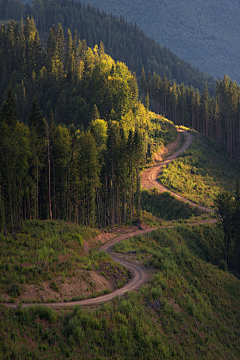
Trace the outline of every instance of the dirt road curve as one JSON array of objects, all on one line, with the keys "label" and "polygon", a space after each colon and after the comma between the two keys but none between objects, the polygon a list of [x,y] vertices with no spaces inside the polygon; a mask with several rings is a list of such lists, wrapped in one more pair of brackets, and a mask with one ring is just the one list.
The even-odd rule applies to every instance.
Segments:
[{"label": "dirt road curve", "polygon": [[[71,302],[55,303],[44,303],[43,305],[54,308],[82,305],[80,306],[88,305],[93,305],[112,300],[114,297],[122,295],[127,292],[135,290],[144,284],[148,278],[148,271],[142,266],[137,265],[133,262],[127,261],[120,258],[115,255],[111,254],[113,260],[121,264],[132,272],[132,279],[123,287],[112,292],[112,293],[89,299]],[[192,141],[193,137],[191,134],[185,132],[186,140],[182,148],[172,155],[166,160],[159,165],[145,171],[142,177],[142,187],[150,188],[157,187],[162,192],[169,191],[160,184],[156,180],[163,166],[167,164],[181,154],[185,150],[188,148]],[[109,242],[103,245],[100,250],[103,250],[110,254],[113,246],[117,243],[136,235],[142,235],[156,230],[158,228],[146,228],[148,229],[141,230],[128,234],[124,234],[113,239]],[[188,224],[190,225],[194,225],[212,222],[216,222],[213,218],[212,220],[203,220],[196,223]],[[172,194],[181,200],[188,202],[194,206],[198,206],[195,204],[173,193]],[[18,304],[5,304],[7,307],[16,308]],[[22,304],[22,307],[27,307],[40,304]],[[211,211],[209,209],[199,206],[201,208],[207,211]],[[173,226],[169,226],[171,229]]]},{"label": "dirt road curve", "polygon": [[178,130],[181,131],[185,136],[186,140],[183,145],[178,151],[173,154],[160,164],[150,168],[144,171],[141,176],[141,187],[144,188],[150,189],[154,187],[158,189],[161,192],[169,191],[174,197],[184,202],[186,202],[193,206],[197,206],[198,207],[202,210],[208,212],[212,212],[212,210],[211,210],[206,207],[198,205],[182,197],[171,191],[170,191],[157,181],[157,179],[161,172],[163,167],[179,156],[181,154],[190,146],[193,140],[193,135],[185,131]]},{"label": "dirt road curve", "polygon": [[[148,274],[146,270],[142,267],[133,263],[123,260],[117,257],[118,256],[111,255],[114,261],[119,263],[128,269],[129,269],[132,274],[132,278],[126,285],[119,289],[118,289],[111,293],[94,298],[83,300],[70,302],[56,303],[44,303],[43,305],[53,308],[57,308],[71,306],[82,305],[80,306],[88,305],[92,305],[97,304],[111,300],[115,297],[122,295],[126,292],[132,291],[138,288],[146,282],[148,278]],[[154,230],[158,228],[148,228],[148,229],[136,231],[132,233],[122,235],[112,240],[106,244],[102,246],[100,250],[103,250],[110,253],[112,248],[116,243],[131,237],[131,236],[136,235],[145,234]],[[12,308],[16,308],[18,304],[11,304],[9,303],[4,305]],[[41,304],[22,304],[22,307],[26,307],[39,305]]]}]

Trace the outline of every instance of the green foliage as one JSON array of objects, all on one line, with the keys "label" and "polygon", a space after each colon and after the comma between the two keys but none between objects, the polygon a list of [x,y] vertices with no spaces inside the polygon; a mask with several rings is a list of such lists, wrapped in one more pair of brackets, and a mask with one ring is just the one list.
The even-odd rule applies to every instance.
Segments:
[{"label": "green foliage", "polygon": [[219,146],[213,141],[207,137],[195,134],[195,137],[193,142],[189,149],[182,155],[172,162],[169,166],[164,168],[162,173],[159,178],[160,182],[169,189],[194,202],[200,204],[210,207],[213,203],[217,193],[223,189],[233,191],[234,189],[234,184],[232,179],[236,179],[239,173],[239,168],[236,163],[230,160]]},{"label": "green foliage", "polygon": [[[81,2],[71,3],[67,2],[63,3],[59,0],[52,3],[48,0],[42,1],[40,5],[33,4],[32,8],[28,5],[24,7],[19,1],[18,5],[22,8],[22,17],[16,11],[16,1],[13,0],[6,4],[7,10],[0,12],[2,20],[6,18],[6,12],[10,18],[17,20],[26,18],[26,14],[33,13],[37,24],[38,31],[46,33],[55,22],[55,26],[60,21],[64,27],[64,31],[66,34],[69,27],[73,35],[76,30],[86,42],[92,48],[102,40],[106,50],[113,58],[124,62],[131,70],[136,72],[139,80],[143,64],[146,72],[157,73],[162,77],[165,75],[172,80],[176,80],[179,84],[183,81],[190,86],[190,84],[203,90],[205,81],[207,81],[213,93],[215,84],[213,78],[190,66],[189,63],[182,60],[165,47],[162,47],[154,41],[152,37],[163,32],[158,30],[151,34],[149,39],[135,24],[135,19],[129,20],[125,10],[134,7],[132,14],[136,9],[133,3],[125,3],[120,12],[115,12],[120,2],[113,5],[111,1],[106,9],[110,14],[121,15],[120,19],[116,17],[97,10],[89,6],[82,6]],[[58,60],[58,52],[53,53],[54,57],[53,61],[55,73],[59,67]],[[142,2],[138,1],[138,8],[147,5]],[[126,22],[122,16],[124,12],[128,21],[132,24]],[[160,11],[154,12],[154,15],[163,13],[163,8]],[[148,30],[153,23],[151,18],[150,23],[148,20]],[[104,2],[102,2],[95,7],[104,7]],[[168,31],[173,26],[164,25]],[[158,24],[163,23],[166,19],[165,15],[164,17]],[[56,43],[52,40],[47,48],[52,49],[49,45]],[[176,39],[176,34],[170,38]],[[143,13],[149,14],[149,12],[144,10]],[[143,23],[137,24],[142,28]],[[154,9],[160,4],[156,3]],[[53,33],[50,39],[54,39]],[[175,3],[173,9],[176,9]],[[167,20],[166,25],[170,22]],[[111,27],[111,31],[107,30]]]},{"label": "green foliage", "polygon": [[[59,312],[43,306],[26,309],[19,308],[15,310],[2,307],[0,313],[0,331],[5,336],[0,338],[0,345],[4,356],[13,357],[17,352],[20,357],[40,357],[43,350],[46,359],[50,359],[53,355],[58,358],[65,357],[84,359],[92,357],[101,359],[117,357],[121,359],[163,359],[202,359],[203,355],[210,360],[220,358],[227,352],[229,358],[237,360],[239,356],[239,309],[240,283],[235,277],[213,265],[204,261],[189,247],[191,243],[190,238],[201,229],[206,229],[205,240],[211,244],[210,234],[212,229],[214,239],[216,225],[212,226],[201,226],[197,228],[181,227],[177,229],[159,230],[145,236],[135,237],[122,244],[132,242],[132,246],[137,252],[145,246],[145,262],[152,263],[157,260],[161,268],[137,293],[128,293],[121,297],[117,297],[111,302],[102,304],[94,309],[88,309],[77,306],[71,310]],[[216,255],[213,250],[212,259]],[[192,233],[187,235],[188,230]],[[189,241],[184,240],[188,237]]]},{"label": "green foliage", "polygon": [[217,195],[214,202],[215,212],[218,218],[220,226],[221,226],[224,232],[225,242],[225,257],[226,265],[230,267],[233,271],[234,269],[240,272],[240,230],[239,223],[240,205],[239,178],[237,178],[237,182],[235,190],[234,195],[227,191],[223,191],[218,194]]},{"label": "green foliage", "polygon": [[39,306],[34,307],[32,310],[33,315],[41,320],[45,320],[51,324],[56,323],[57,319],[57,315],[55,311],[52,309],[48,307],[42,306],[39,305]]},{"label": "green foliage", "polygon": [[20,285],[15,283],[11,283],[13,284],[10,284],[7,291],[8,293],[11,297],[11,298],[15,298],[21,295],[22,291]]},{"label": "green foliage", "polygon": [[220,270],[227,271],[228,269],[228,268],[227,264],[225,260],[222,259],[220,260],[218,265]]},{"label": "green foliage", "polygon": [[59,288],[57,283],[54,281],[50,283],[50,287],[53,291],[58,292],[59,292]]},{"label": "green foliage", "polygon": [[[23,223],[23,229],[17,233],[15,238],[8,236],[1,235],[1,244],[0,267],[1,271],[0,284],[1,291],[5,290],[13,297],[18,297],[22,293],[20,284],[31,284],[49,280],[49,274],[53,277],[61,275],[63,276],[67,275],[71,276],[76,268],[85,268],[86,261],[82,246],[83,244],[83,239],[88,239],[95,236],[99,231],[72,223],[68,224],[60,221],[39,221],[27,221]],[[54,291],[58,291],[56,282],[52,281],[51,286]],[[99,262],[106,260],[100,256],[95,260]],[[93,264],[93,258],[90,263],[91,268]]]},{"label": "green foliage", "polygon": [[[239,37],[237,27],[239,15],[239,8],[235,2],[230,1],[216,0],[207,2],[199,1],[182,1],[177,3],[173,0],[167,2],[157,1],[143,1],[139,0],[133,1],[121,0],[113,4],[111,0],[87,0],[86,2],[95,7],[117,16],[123,16],[128,22],[137,23],[148,37],[152,37],[160,44],[169,48],[176,54],[182,58],[187,60],[196,67],[205,72],[212,75],[216,78],[223,76],[228,68],[228,75],[239,83],[239,75],[237,71],[237,61],[239,45],[238,39]],[[175,74],[174,78],[178,80],[176,75],[181,71],[181,67]],[[231,39],[229,42],[225,41],[226,38]]]},{"label": "green foliage", "polygon": [[169,192],[159,193],[156,188],[151,190],[142,190],[141,195],[141,203],[142,209],[152,214],[157,217],[167,220],[187,219],[192,217],[201,215],[203,213],[199,209],[195,207],[191,207],[188,203],[184,203],[178,200],[172,196]]},{"label": "green foliage", "polygon": [[173,123],[162,116],[158,116],[155,114],[150,112],[150,119],[151,121],[149,125],[149,140],[148,147],[149,157],[157,151],[159,147],[164,146],[175,141],[176,140],[178,135],[177,130]]}]

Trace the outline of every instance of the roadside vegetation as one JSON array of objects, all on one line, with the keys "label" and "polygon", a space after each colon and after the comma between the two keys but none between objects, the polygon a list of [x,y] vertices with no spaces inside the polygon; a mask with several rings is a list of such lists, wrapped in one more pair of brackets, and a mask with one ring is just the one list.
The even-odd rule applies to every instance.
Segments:
[{"label": "roadside vegetation", "polygon": [[172,354],[172,358],[198,358],[202,357],[210,359],[222,358],[227,359],[239,359],[240,350],[238,340],[240,332],[239,321],[240,311],[239,307],[240,293],[240,283],[238,279],[225,270],[224,263],[224,235],[217,225],[202,225],[193,227],[179,226],[175,229],[162,229],[146,235],[134,237],[114,246],[114,251],[124,253],[135,252],[132,256],[144,262],[146,266],[158,269],[157,274],[152,278],[151,283],[147,285],[141,290],[142,296],[145,296],[145,301],[149,301],[156,314],[156,319],[163,334],[168,334],[169,338],[167,344],[171,344],[175,349]]},{"label": "roadside vegetation", "polygon": [[202,215],[204,211],[202,211],[196,207],[191,206],[187,203],[182,203],[184,202],[178,200],[174,197],[168,192],[161,193],[156,189],[152,189],[148,190],[142,190],[141,195],[141,203],[142,209],[150,213],[159,218],[166,220],[178,220],[183,219],[183,220]]},{"label": "roadside vegetation", "polygon": [[[16,234],[15,239],[10,235],[5,236],[0,234],[1,249],[0,258],[0,300],[4,302],[8,301],[13,302],[49,302],[71,300],[78,300],[83,298],[97,296],[100,290],[92,280],[91,273],[93,271],[109,280],[113,287],[119,287],[124,285],[129,278],[128,271],[119,265],[114,263],[109,255],[104,252],[98,252],[90,247],[94,237],[99,234],[98,230],[72,223],[68,223],[61,221],[42,221],[25,221],[23,224],[23,229]],[[88,240],[88,245],[90,250],[88,255],[84,250],[83,243]],[[103,291],[112,291],[104,287]],[[27,294],[32,297],[28,298]],[[78,287],[78,291],[74,288]]]},{"label": "roadside vegetation", "polygon": [[0,347],[4,358],[24,357],[31,358],[40,358],[43,352],[46,359],[76,358],[81,359],[193,359],[239,359],[240,350],[239,339],[240,332],[239,317],[240,283],[238,279],[226,271],[220,270],[221,264],[217,265],[222,258],[223,248],[223,235],[217,227],[208,225],[195,227],[179,226],[175,229],[161,229],[145,236],[139,236],[115,245],[114,251],[128,252],[132,250],[138,252],[131,257],[143,260],[145,265],[156,269],[155,276],[137,293],[129,293],[108,303],[103,304],[93,310],[77,307],[59,312],[45,307],[39,306],[26,309],[7,309],[3,305],[0,309]]},{"label": "roadside vegetation", "polygon": [[211,207],[217,194],[224,189],[234,193],[236,181],[240,173],[240,166],[230,159],[222,149],[218,146],[216,142],[203,135],[193,132],[195,136],[194,140],[189,149],[163,169],[162,173],[159,177],[159,181],[170,190],[198,204],[204,205],[208,207]]}]

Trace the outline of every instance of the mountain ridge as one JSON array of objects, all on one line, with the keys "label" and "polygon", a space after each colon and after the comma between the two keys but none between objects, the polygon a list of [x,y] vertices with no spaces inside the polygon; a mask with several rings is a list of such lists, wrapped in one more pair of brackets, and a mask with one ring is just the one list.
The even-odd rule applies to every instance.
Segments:
[{"label": "mountain ridge", "polygon": [[239,83],[240,79],[238,74],[239,40],[240,39],[238,25],[237,27],[240,11],[239,1],[218,1],[186,0],[178,3],[173,0],[165,1],[148,0],[144,2],[140,0],[134,0],[130,1],[122,0],[115,2],[112,0],[86,0],[84,2],[120,17],[121,14],[127,21],[136,22],[139,27],[144,31],[147,36],[152,37],[163,46],[167,47],[178,56],[206,73],[210,74],[216,78],[228,75]]}]

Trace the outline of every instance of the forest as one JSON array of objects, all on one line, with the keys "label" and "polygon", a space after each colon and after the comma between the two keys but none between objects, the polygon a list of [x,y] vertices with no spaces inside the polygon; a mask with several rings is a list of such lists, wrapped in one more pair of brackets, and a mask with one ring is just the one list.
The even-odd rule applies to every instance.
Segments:
[{"label": "forest", "polygon": [[[239,86],[227,76],[216,82],[194,69],[171,53],[166,48],[162,48],[144,35],[136,25],[128,25],[123,18],[119,19],[88,6],[78,3],[59,0],[53,3],[44,0],[40,5],[36,0],[31,8],[29,4],[24,5],[6,0],[2,9],[1,19],[4,19],[11,15],[18,21],[28,13],[34,15],[36,25],[45,44],[46,52],[40,46],[41,41],[38,33],[34,51],[38,54],[36,68],[33,61],[28,68],[28,74],[22,63],[28,59],[18,58],[18,65],[8,60],[9,52],[1,57],[1,100],[1,104],[6,97],[7,86],[10,82],[13,90],[17,95],[17,106],[19,110],[20,120],[25,121],[32,99],[29,93],[36,93],[44,116],[48,117],[52,108],[56,122],[71,123],[77,124],[79,116],[84,127],[88,125],[89,115],[95,103],[102,118],[106,119],[106,110],[101,109],[100,99],[94,99],[90,90],[82,87],[73,93],[74,84],[63,80],[66,88],[62,89],[63,83],[58,84],[50,82],[46,84],[43,80],[44,75],[43,68],[47,69],[45,52],[52,56],[49,52],[51,47],[51,37],[54,32],[61,31],[61,42],[67,37],[68,27],[72,29],[72,36],[74,45],[82,54],[90,45],[93,49],[96,44],[115,59],[124,61],[132,72],[136,74],[140,90],[140,99],[144,104],[145,98],[149,98],[150,109],[170,119],[176,124],[188,126],[215,139],[226,151],[229,156],[239,160],[239,102],[238,98]],[[2,36],[2,47],[15,46],[11,41],[7,46],[6,41]],[[31,79],[41,67],[41,73],[32,84]],[[157,64],[157,67],[149,67],[150,59],[155,60],[150,63]],[[24,100],[21,100],[22,92],[26,94]],[[62,24],[59,28],[57,24],[61,19]],[[85,95],[91,100],[84,101]],[[125,57],[125,53],[129,55],[132,59]],[[52,31],[49,39],[49,31],[50,27]],[[80,38],[81,46],[76,42]],[[20,57],[21,53],[13,55]],[[42,87],[44,82],[46,87]]]},{"label": "forest", "polygon": [[107,0],[85,0],[84,2],[118,17],[123,16],[127,22],[136,23],[146,35],[153,38],[160,44],[167,47],[175,54],[186,61],[190,62],[193,66],[217,78],[222,78],[225,74],[240,83],[238,67],[239,49],[239,28],[238,26],[240,9],[238,0],[184,0],[177,2],[174,0],[162,1],[164,0],[121,0],[117,1]]},{"label": "forest", "polygon": [[152,108],[158,113],[163,114],[175,124],[190,127],[201,133],[206,135],[217,141],[225,150],[229,156],[239,162],[240,128],[240,101],[239,94],[240,88],[236,82],[231,80],[228,76],[224,76],[221,81],[217,81],[216,90],[216,96],[210,96],[206,82],[204,90],[200,95],[199,90],[186,86],[182,83],[178,85],[167,80],[165,75],[163,79],[154,72],[153,76],[146,77],[144,67],[141,76],[140,87],[141,93],[144,97],[148,93],[151,100]]},{"label": "forest", "polygon": [[[219,189],[228,189],[229,177],[233,182],[239,173],[239,87],[226,76],[216,84],[216,97],[211,97],[208,83],[200,90],[153,71],[149,72],[141,61],[140,74],[132,72],[126,64],[110,56],[103,42],[98,41],[90,47],[79,32],[67,29],[58,22],[49,26],[43,39],[38,30],[30,12],[25,21],[7,21],[2,24],[0,34],[0,241],[0,355],[5,359],[57,358],[98,359],[203,359],[239,359],[239,312],[240,284],[238,279],[239,263],[239,215],[240,191],[238,182],[234,194],[223,193],[231,207],[229,214],[231,231],[224,232],[224,227],[214,223],[193,226],[196,216],[204,222],[208,216],[165,193],[161,194],[154,190],[140,193],[140,174],[143,168],[148,166],[153,153],[177,139],[181,143],[175,124],[191,126],[195,141],[190,149],[163,172],[166,184],[171,183],[167,175],[168,169],[178,181],[178,188],[203,201],[206,192],[213,199]],[[109,286],[97,287],[93,277],[109,281],[112,290],[122,287],[131,277],[127,270],[113,261],[108,253],[98,250],[102,243],[118,236],[120,231],[131,238],[116,245],[113,250],[145,268],[150,280],[136,292],[128,292],[89,310],[80,306],[66,307],[67,303],[105,294],[111,291]],[[133,231],[142,227],[172,227],[159,229],[148,235],[132,236]],[[7,11],[17,11],[18,7],[11,7],[5,1]],[[206,135],[213,136],[226,151],[220,150],[220,146]],[[58,306],[58,301],[64,307],[55,311],[49,305]],[[225,262],[226,236],[228,256]],[[10,309],[5,302],[17,307]],[[195,128],[204,133],[196,135]]]},{"label": "forest", "polygon": [[[52,27],[49,32],[46,51],[42,47],[40,38],[33,18],[27,17],[26,23],[9,22],[7,26],[2,25],[0,34],[1,64],[1,93],[4,100],[1,110],[1,227],[9,226],[16,231],[23,219],[42,218],[68,219],[85,224],[103,226],[135,220],[140,215],[139,175],[140,167],[144,165],[162,125],[150,120],[149,107],[172,120],[174,124],[188,126],[215,139],[225,150],[229,156],[239,162],[240,113],[239,98],[239,87],[226,76],[216,86],[216,97],[210,97],[207,84],[202,94],[191,86],[179,85],[155,73],[146,77],[143,65],[140,82],[140,95],[135,73],[131,73],[125,64],[114,60],[106,54],[102,42],[91,49],[74,31],[74,35],[68,29],[66,39],[61,24]],[[164,126],[170,127],[169,123],[162,121]],[[140,96],[145,106],[139,100]]]},{"label": "forest", "polygon": [[59,21],[62,25],[65,37],[69,28],[73,35],[76,30],[81,39],[85,40],[88,46],[92,48],[102,41],[104,45],[106,53],[110,55],[115,61],[119,60],[125,63],[132,72],[136,72],[138,80],[140,79],[141,69],[143,64],[147,74],[155,72],[163,77],[164,73],[169,80],[179,83],[183,82],[188,85],[203,91],[205,82],[208,82],[208,87],[211,95],[214,94],[216,82],[214,78],[191,66],[190,63],[182,60],[171,52],[168,48],[160,46],[154,39],[147,37],[134,23],[127,23],[123,17],[118,18],[77,1],[58,0],[56,1],[45,0],[41,1],[37,0],[33,2],[31,7],[29,4],[24,5],[17,0],[1,0],[2,4],[0,8],[0,19],[7,21],[12,18],[16,21],[25,20],[28,15],[34,17],[36,25],[45,48],[46,48],[49,29],[54,25],[57,28]]},{"label": "forest", "polygon": [[[19,25],[12,21],[5,29],[2,25],[0,37],[1,60],[5,65],[5,78],[2,76],[2,86],[8,84],[6,98],[2,106],[0,116],[1,139],[0,143],[1,187],[1,228],[10,229],[13,233],[22,226],[22,221],[26,219],[64,219],[82,224],[103,227],[140,219],[140,190],[139,177],[141,164],[145,164],[154,144],[162,129],[170,129],[172,140],[176,137],[176,131],[168,120],[151,121],[151,116],[146,108],[138,101],[138,88],[136,78],[123,63],[114,61],[109,55],[105,54],[103,46],[90,48],[68,30],[66,43],[61,25],[56,29],[51,27],[46,53],[42,48],[34,20],[28,17],[26,23]],[[41,105],[44,110],[46,116],[42,116]],[[10,74],[13,81],[7,82]]]}]

